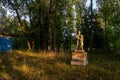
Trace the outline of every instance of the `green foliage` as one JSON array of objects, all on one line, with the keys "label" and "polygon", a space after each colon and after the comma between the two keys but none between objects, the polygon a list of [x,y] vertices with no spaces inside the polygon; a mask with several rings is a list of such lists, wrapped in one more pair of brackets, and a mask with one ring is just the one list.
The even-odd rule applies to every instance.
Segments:
[{"label": "green foliage", "polygon": [[[99,9],[100,13],[103,13],[101,14],[103,15],[99,14],[104,17],[103,18],[104,21],[106,16],[106,24],[107,28],[105,32],[106,34],[106,38],[107,44],[110,48],[111,50],[111,47],[115,46],[114,43],[117,44],[116,40],[119,39],[119,36],[116,35],[119,35],[119,31],[118,33],[119,29],[119,24],[117,23],[119,20],[120,19],[118,15],[119,13],[119,9],[120,5],[119,7],[119,1],[115,0],[97,0],[99,7],[100,5]],[[115,48],[116,50],[119,48]],[[103,26],[105,26],[104,24]]]},{"label": "green foliage", "polygon": [[119,51],[120,49],[120,38],[118,38],[114,43],[114,48]]},{"label": "green foliage", "polygon": [[[7,31],[12,33],[16,35],[20,35],[21,36],[16,39],[14,37],[14,41],[15,41],[13,45],[17,45],[17,43],[24,44],[24,45],[20,46],[26,49],[29,41],[31,49],[38,50],[38,49],[43,50],[48,50],[48,45],[53,50],[61,48],[61,47],[65,49],[70,49],[72,44],[73,46],[75,43],[75,37],[72,36],[73,32],[75,35],[74,30],[76,28],[80,30],[84,36],[84,46],[86,50],[90,47],[91,35],[91,28],[93,31],[93,48],[98,49],[102,49],[108,46],[110,50],[112,46],[116,46],[114,48],[118,49],[116,43],[118,43],[117,40],[119,39],[120,31],[120,24],[119,26],[120,19],[120,15],[119,17],[120,11],[119,0],[97,0],[97,5],[98,5],[97,9],[93,9],[93,15],[91,16],[91,12],[90,11],[91,7],[90,6],[86,7],[87,0],[58,0],[60,1],[54,0],[48,0],[50,1],[44,0],[0,0],[0,3],[2,7],[0,7],[0,17],[2,18],[0,22],[0,26],[4,26]],[[10,16],[11,15],[6,16],[6,12],[5,10],[11,11],[12,15]],[[90,22],[92,17],[93,19],[92,28]],[[4,10],[3,8],[4,5]]]},{"label": "green foliage", "polygon": [[0,16],[1,20],[3,17],[4,19],[6,15],[6,11],[2,8],[4,7],[0,6]]},{"label": "green foliage", "polygon": [[6,13],[5,9],[1,6],[0,7],[0,20],[1,18],[0,23],[0,28],[4,28],[6,26],[7,16],[6,18]]}]

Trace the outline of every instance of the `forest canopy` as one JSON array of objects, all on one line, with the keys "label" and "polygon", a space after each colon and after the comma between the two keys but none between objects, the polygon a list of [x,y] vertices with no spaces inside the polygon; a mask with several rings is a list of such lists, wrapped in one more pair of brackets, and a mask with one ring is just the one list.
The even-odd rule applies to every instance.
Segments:
[{"label": "forest canopy", "polygon": [[[3,28],[7,31],[15,35],[12,36],[13,39],[13,45],[14,49],[19,49],[40,50],[58,50],[58,51],[62,49],[65,50],[70,50],[74,49],[76,44],[76,40],[74,35],[76,34],[76,29],[80,30],[81,32],[84,36],[84,49],[87,50],[107,50],[105,51],[114,50],[119,50],[120,48],[120,0],[96,0],[96,2],[95,2],[97,6],[96,8],[93,8],[93,1],[95,0],[91,0],[91,4],[88,6],[86,6],[87,0],[0,0],[0,29]],[[7,15],[8,11],[10,13]]]}]

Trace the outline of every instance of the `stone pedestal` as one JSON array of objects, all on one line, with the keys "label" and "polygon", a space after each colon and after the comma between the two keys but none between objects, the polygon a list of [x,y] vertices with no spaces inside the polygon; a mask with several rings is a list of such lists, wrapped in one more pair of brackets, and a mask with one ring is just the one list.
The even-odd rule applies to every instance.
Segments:
[{"label": "stone pedestal", "polygon": [[87,57],[87,53],[85,51],[81,50],[75,50],[72,54],[72,58],[71,65],[79,65],[77,66],[82,65],[87,65],[88,63]]}]

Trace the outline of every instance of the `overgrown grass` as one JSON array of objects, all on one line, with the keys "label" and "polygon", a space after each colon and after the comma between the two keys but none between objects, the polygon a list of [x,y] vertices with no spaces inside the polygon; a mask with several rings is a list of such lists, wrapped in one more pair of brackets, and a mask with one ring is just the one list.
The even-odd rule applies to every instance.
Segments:
[{"label": "overgrown grass", "polygon": [[29,52],[25,51],[16,50],[10,53],[1,53],[0,56],[0,79],[20,80],[120,80],[120,54],[115,53],[111,54],[112,53],[108,54],[88,54],[88,58],[89,64],[86,66],[72,66],[70,65],[71,59],[71,54],[67,53],[60,52],[59,54],[52,52],[47,53],[43,52],[36,52],[38,53],[33,52]]}]

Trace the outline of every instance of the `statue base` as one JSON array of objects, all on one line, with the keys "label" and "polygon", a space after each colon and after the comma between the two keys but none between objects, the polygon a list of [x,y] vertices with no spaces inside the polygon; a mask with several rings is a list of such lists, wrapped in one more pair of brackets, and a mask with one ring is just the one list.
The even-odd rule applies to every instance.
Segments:
[{"label": "statue base", "polygon": [[72,58],[71,65],[79,65],[77,66],[82,65],[87,65],[88,63],[87,57],[87,53],[83,50],[75,50],[72,54]]}]

